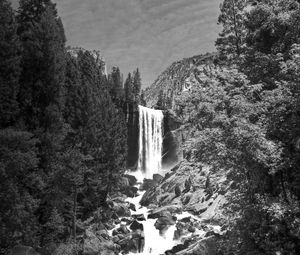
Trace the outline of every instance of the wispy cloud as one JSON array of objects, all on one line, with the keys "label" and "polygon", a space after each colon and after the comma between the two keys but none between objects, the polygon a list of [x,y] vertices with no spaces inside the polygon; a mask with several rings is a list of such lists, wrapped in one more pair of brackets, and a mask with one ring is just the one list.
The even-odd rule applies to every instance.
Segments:
[{"label": "wispy cloud", "polygon": [[145,85],[152,83],[158,74],[173,61],[186,57],[214,50],[214,42],[217,36],[219,29],[216,23],[221,0],[84,0],[56,0],[57,6],[64,23],[68,44],[75,46],[81,46],[90,49],[97,49],[101,50],[109,66],[118,65],[125,74],[137,67],[141,67],[142,77]]}]

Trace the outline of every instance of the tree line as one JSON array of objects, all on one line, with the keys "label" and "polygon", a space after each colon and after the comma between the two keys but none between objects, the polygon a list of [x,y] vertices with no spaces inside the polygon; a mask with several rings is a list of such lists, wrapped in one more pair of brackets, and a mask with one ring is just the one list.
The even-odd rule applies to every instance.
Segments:
[{"label": "tree line", "polygon": [[70,239],[76,240],[76,225],[78,220],[85,220],[99,207],[105,207],[109,192],[117,187],[112,185],[126,169],[127,145],[127,134],[124,103],[140,103],[141,77],[138,69],[128,76],[124,87],[119,68],[114,67],[109,75],[104,74],[104,65],[99,52],[67,47],[63,26],[55,5],[49,0],[20,0],[19,7],[15,13],[8,0],[0,0],[0,211],[0,229],[1,255],[17,243],[32,246],[46,246],[52,243],[63,242]]},{"label": "tree line", "polygon": [[300,2],[295,0],[280,0],[272,1],[224,0],[220,7],[221,11],[218,21],[223,28],[216,42],[218,54],[214,61],[217,67],[207,72],[207,78],[201,80],[199,86],[192,87],[190,91],[176,98],[177,113],[183,117],[192,130],[193,137],[185,143],[185,149],[188,159],[203,162],[211,166],[213,171],[224,171],[232,188],[226,208],[229,221],[224,228],[229,230],[218,242],[220,254],[300,254],[300,248],[300,209],[299,205],[300,197],[300,96],[299,92],[300,36]]}]

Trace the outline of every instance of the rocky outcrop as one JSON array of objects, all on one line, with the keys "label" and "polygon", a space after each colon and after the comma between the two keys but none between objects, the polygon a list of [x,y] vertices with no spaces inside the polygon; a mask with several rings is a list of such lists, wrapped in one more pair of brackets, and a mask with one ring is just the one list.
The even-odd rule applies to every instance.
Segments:
[{"label": "rocky outcrop", "polygon": [[145,94],[145,99],[147,103],[147,106],[152,108],[156,106],[159,97],[163,98],[162,104],[164,107],[164,109],[176,109],[175,101],[175,97],[179,94],[189,90],[193,85],[199,83],[199,80],[208,77],[208,70],[215,66],[216,58],[216,54],[211,54],[209,53],[207,54],[195,56],[188,58],[175,62],[164,71],[149,88],[146,89]]},{"label": "rocky outcrop", "polygon": [[141,201],[142,206],[147,206],[151,204],[158,206],[162,211],[164,207],[173,208],[181,208],[181,210],[190,212],[195,215],[201,216],[202,219],[208,222],[217,222],[221,224],[224,218],[223,212],[224,204],[227,202],[226,197],[231,183],[228,182],[226,178],[226,173],[219,171],[214,174],[209,167],[201,165],[200,163],[194,163],[186,161],[183,161],[171,170],[158,185],[152,188],[145,193]]}]

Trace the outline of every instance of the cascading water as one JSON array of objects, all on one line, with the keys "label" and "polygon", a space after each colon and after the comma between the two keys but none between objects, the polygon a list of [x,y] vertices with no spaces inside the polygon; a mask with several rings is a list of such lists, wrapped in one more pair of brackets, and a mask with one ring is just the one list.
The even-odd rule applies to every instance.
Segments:
[{"label": "cascading water", "polygon": [[156,110],[141,106],[139,106],[139,152],[138,167],[138,171],[142,174],[143,178],[152,178],[154,173],[159,173],[162,167],[162,154],[163,132],[163,114],[161,110]]}]

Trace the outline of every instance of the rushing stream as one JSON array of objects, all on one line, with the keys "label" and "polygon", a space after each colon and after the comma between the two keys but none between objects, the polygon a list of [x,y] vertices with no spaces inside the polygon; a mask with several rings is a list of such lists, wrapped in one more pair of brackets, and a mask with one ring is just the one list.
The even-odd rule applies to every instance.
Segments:
[{"label": "rushing stream", "polygon": [[148,209],[145,207],[141,207],[139,203],[142,197],[145,192],[143,191],[136,197],[127,199],[128,202],[134,204],[136,207],[136,211],[131,211],[132,214],[144,214],[146,221],[140,221],[143,225],[144,229],[145,241],[144,251],[138,254],[148,255],[149,254],[154,255],[163,254],[167,250],[172,248],[177,243],[173,240],[175,228],[176,229],[175,225],[170,227],[163,236],[159,234],[159,230],[156,229],[154,225],[157,219],[147,219],[148,213]]},{"label": "rushing stream", "polygon": [[[139,152],[138,167],[136,172],[130,174],[134,175],[139,182],[142,182],[144,178],[152,179],[153,174],[161,174],[162,166],[162,156],[163,134],[163,119],[164,117],[162,111],[156,110],[141,106],[139,106]],[[155,228],[155,223],[158,219],[148,219],[149,209],[140,205],[140,201],[145,192],[146,191],[139,191],[137,196],[133,198],[127,198],[126,201],[135,206],[136,211],[131,211],[132,216],[143,214],[146,220],[136,220],[141,224],[143,224],[144,246],[142,253],[132,253],[130,254],[151,255],[157,255],[164,254],[167,250],[171,249],[176,245],[182,241],[180,240],[174,240],[174,233],[176,229],[176,224],[172,225],[161,234],[159,230]],[[186,217],[196,217],[186,212],[182,214],[175,215],[178,221]],[[201,236],[205,234],[205,232],[199,229],[196,234]],[[126,225],[126,222],[122,222],[115,228],[118,229],[122,224]],[[193,233],[189,234],[187,237]]]}]

